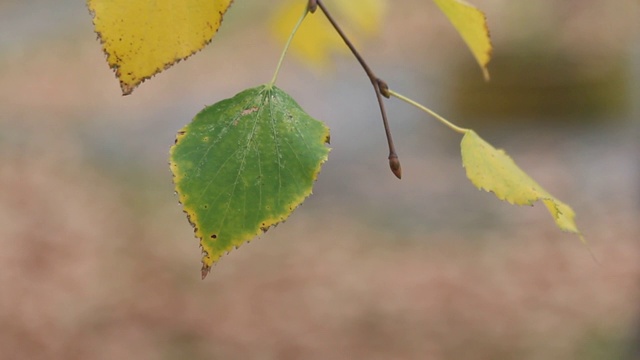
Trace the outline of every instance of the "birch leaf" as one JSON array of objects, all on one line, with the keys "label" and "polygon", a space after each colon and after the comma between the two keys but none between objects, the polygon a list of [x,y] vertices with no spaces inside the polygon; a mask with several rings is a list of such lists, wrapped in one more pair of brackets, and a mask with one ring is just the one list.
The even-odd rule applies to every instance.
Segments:
[{"label": "birch leaf", "polygon": [[312,118],[286,93],[274,86],[263,85],[243,91],[232,98],[221,101],[201,111],[192,122],[179,131],[170,156],[170,166],[173,173],[177,193],[203,250],[202,267],[203,279],[208,273],[212,265],[224,254],[250,240],[269,228],[283,221],[309,196],[322,164],[327,158],[329,150],[325,145],[329,140],[329,129],[321,122]]},{"label": "birch leaf", "polygon": [[433,0],[436,4],[447,17],[454,26],[469,48],[482,70],[485,79],[489,80],[489,74],[487,66],[491,58],[492,48],[489,32],[484,13],[476,8],[472,5],[462,0]]},{"label": "birch leaf", "polygon": [[[348,49],[331,25],[318,8],[315,14],[308,14],[293,40],[291,49],[293,54],[300,58],[305,63],[316,69],[322,69],[330,66],[332,54],[348,53]],[[375,35],[380,31],[387,4],[386,0],[328,0],[323,2],[348,34],[350,38],[357,46],[359,42]],[[276,38],[283,43],[288,39],[292,29],[307,5],[308,1],[289,0],[281,2],[271,21],[271,29]]]},{"label": "birch leaf", "polygon": [[231,4],[233,0],[157,0],[153,1],[143,0],[88,0],[87,4],[92,15],[95,30],[101,41],[109,65],[115,72],[124,95],[130,94],[141,82],[170,67],[177,62],[186,58],[200,50],[211,41],[221,24],[223,15]]},{"label": "birch leaf", "polygon": [[496,149],[480,137],[472,130],[467,130],[461,142],[462,161],[465,168],[467,176],[475,186],[486,191],[492,192],[500,199],[516,205],[532,205],[538,201],[542,201],[552,216],[556,224],[561,230],[577,234],[584,243],[584,239],[574,222],[575,214],[571,207],[554,197],[515,164],[513,160],[502,150]]}]

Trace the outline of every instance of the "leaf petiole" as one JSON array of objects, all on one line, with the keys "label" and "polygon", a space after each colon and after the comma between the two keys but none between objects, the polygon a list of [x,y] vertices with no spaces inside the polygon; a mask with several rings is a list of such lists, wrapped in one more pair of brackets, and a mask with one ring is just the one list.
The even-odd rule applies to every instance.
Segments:
[{"label": "leaf petiole", "polygon": [[401,100],[422,110],[435,118],[439,121],[444,124],[448,127],[457,132],[463,134],[467,133],[470,129],[459,127],[455,125],[438,114],[419,103],[413,100],[390,89],[388,89],[388,94],[397,98]]},{"label": "leaf petiole", "polygon": [[306,6],[303,13],[294,27],[288,39],[282,52],[276,68],[275,72],[271,81],[268,85],[268,87],[272,87],[275,83],[281,67],[284,59],[294,37],[297,31],[301,25],[306,16],[310,10],[310,6]]}]

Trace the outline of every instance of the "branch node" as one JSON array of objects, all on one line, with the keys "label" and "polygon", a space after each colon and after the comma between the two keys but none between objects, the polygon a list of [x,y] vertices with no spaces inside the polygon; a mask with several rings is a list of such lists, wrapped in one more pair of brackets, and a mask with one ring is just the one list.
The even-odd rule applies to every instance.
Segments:
[{"label": "branch node", "polygon": [[390,98],[391,95],[389,91],[389,87],[387,83],[383,80],[379,78],[376,78],[376,83],[377,81],[378,88],[381,94],[382,95],[386,98]]},{"label": "branch node", "polygon": [[308,5],[308,11],[311,13],[315,13],[316,10],[318,5],[317,2],[317,0],[309,0]]}]

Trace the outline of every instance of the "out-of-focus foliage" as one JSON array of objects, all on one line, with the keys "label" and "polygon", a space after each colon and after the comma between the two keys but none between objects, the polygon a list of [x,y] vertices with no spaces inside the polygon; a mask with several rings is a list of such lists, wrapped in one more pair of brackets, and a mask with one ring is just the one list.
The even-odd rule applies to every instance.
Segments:
[{"label": "out-of-focus foliage", "polygon": [[490,40],[489,31],[484,13],[476,8],[472,5],[463,0],[433,0],[448,18],[462,37],[474,56],[481,68],[485,79],[489,80],[489,74],[487,66],[491,58],[492,49],[492,45]]},{"label": "out-of-focus foliage", "polygon": [[[347,54],[348,49],[319,9],[315,14],[309,14],[295,36],[292,43],[292,52],[312,68],[321,69],[330,66],[332,54],[341,53]],[[363,40],[375,35],[383,29],[383,19],[388,5],[386,0],[325,0],[325,4],[332,12],[354,43],[359,44]],[[271,28],[275,37],[285,43],[292,29],[307,5],[307,1],[290,0],[282,2],[274,13],[271,23]]]}]

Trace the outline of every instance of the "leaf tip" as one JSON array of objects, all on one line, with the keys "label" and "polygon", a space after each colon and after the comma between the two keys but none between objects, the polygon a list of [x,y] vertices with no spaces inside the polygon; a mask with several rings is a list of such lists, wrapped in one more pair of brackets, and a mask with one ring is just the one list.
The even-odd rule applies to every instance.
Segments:
[{"label": "leaf tip", "polygon": [[122,95],[125,96],[130,95],[138,84],[135,84],[131,85],[121,81],[120,84],[121,89],[122,91]]},{"label": "leaf tip", "polygon": [[201,277],[203,281],[207,276],[209,273],[211,269],[211,267],[204,264],[203,265],[201,271]]},{"label": "leaf tip", "polygon": [[487,65],[481,67],[481,68],[485,82],[489,82],[490,80],[490,75],[488,70],[486,66]]},{"label": "leaf tip", "polygon": [[203,254],[202,258],[201,279],[204,280],[210,272],[211,270],[212,265],[214,261],[210,256],[208,251],[204,250],[204,246],[205,246],[201,240],[200,245],[203,250],[202,253]]}]

